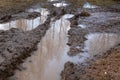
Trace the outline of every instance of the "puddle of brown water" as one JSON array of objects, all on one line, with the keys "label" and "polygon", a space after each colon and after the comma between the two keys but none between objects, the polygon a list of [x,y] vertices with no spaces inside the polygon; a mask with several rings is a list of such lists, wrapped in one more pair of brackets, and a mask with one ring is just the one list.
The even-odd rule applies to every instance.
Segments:
[{"label": "puddle of brown water", "polygon": [[[67,52],[69,49],[69,48],[66,44],[68,40],[67,36],[67,32],[70,28],[70,22],[68,20],[64,19],[66,17],[65,15],[63,19],[58,20],[54,23],[55,22],[51,22],[51,27],[47,32],[45,36],[41,41],[38,46],[38,50],[36,51],[34,55],[27,59],[27,61],[22,65],[27,68],[26,70],[19,72],[21,71],[16,71],[16,76],[18,79],[16,80],[60,80],[60,74],[64,67],[64,65],[68,60],[69,62],[70,58],[67,54]],[[29,62],[30,59],[33,62]],[[68,17],[70,17],[69,15]]]},{"label": "puddle of brown water", "polygon": [[42,24],[46,21],[47,17],[47,16],[49,13],[47,9],[41,8],[39,7],[35,9],[28,9],[28,12],[37,12],[41,13],[41,16],[34,19],[29,20],[27,19],[21,19],[17,20],[2,24],[0,24],[0,30],[9,30],[11,28],[17,28],[25,30],[23,31],[31,30],[37,27],[38,27],[38,25]]}]

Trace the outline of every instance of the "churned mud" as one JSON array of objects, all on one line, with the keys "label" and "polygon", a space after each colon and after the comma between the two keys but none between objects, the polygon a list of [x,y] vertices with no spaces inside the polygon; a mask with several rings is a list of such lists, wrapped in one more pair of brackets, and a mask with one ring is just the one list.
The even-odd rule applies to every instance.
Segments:
[{"label": "churned mud", "polygon": [[[71,19],[70,18],[71,24],[71,28],[68,33],[69,35],[69,40],[67,44],[70,46],[70,50],[68,53],[69,55],[74,56],[80,56],[78,63],[67,62],[65,65],[65,67],[61,74],[62,78],[62,80],[119,80],[120,76],[120,71],[119,73],[120,68],[119,67],[120,63],[116,61],[119,61],[119,55],[120,55],[119,51],[120,35],[119,37],[120,25],[120,17],[118,7],[114,8],[118,10],[113,11],[112,12],[110,7],[106,9],[97,8],[97,12],[95,9],[92,9],[87,10],[90,14],[90,16],[85,17],[87,16],[83,15],[81,16],[81,9],[79,9],[79,11],[80,13],[75,15],[76,16]],[[84,58],[84,61],[80,61],[82,57]],[[83,54],[83,55],[81,58],[81,54]],[[87,11],[86,14],[88,14]],[[92,6],[91,8],[93,8]],[[95,13],[94,11],[95,10]]]},{"label": "churned mud", "polygon": [[0,66],[1,64],[0,69],[0,77],[3,78],[7,78],[5,77],[13,75],[13,70],[17,68],[18,67],[17,65],[23,62],[25,58],[26,58],[31,55],[31,52],[37,49],[37,45],[36,47],[37,44],[45,33],[46,31],[49,27],[50,20],[47,20],[47,22],[45,22],[46,24],[41,25],[36,29],[38,30],[34,29],[33,31],[29,32],[25,32],[21,30],[13,28],[8,31],[1,31],[0,42],[1,40],[1,48],[0,46],[1,50],[0,48],[1,52],[0,59],[1,59]]},{"label": "churned mud", "polygon": [[[14,70],[19,69],[17,70],[21,70],[23,68],[19,67],[19,64],[23,63],[26,58],[30,56],[31,56],[32,52],[36,50],[37,48],[37,43],[39,43],[41,39],[45,34],[47,29],[49,28],[50,22],[50,17],[47,17],[48,14],[44,15],[42,10],[40,7],[41,11],[37,12],[36,11],[30,12],[28,11],[30,10],[25,7],[23,8],[22,9],[28,9],[25,11],[17,13],[19,14],[14,14],[17,12],[13,10],[12,11],[14,12],[10,13],[12,15],[7,15],[3,16],[1,14],[2,18],[0,20],[1,24],[0,25],[0,46],[1,44],[0,49],[0,80],[7,80],[8,77],[14,75]],[[17,9],[13,7],[13,6],[11,7],[15,9]],[[30,4],[26,5],[29,6],[29,5]],[[21,10],[21,8],[20,9],[17,10]],[[45,10],[44,13],[46,13]],[[12,4],[11,1],[10,3]],[[8,6],[4,7],[5,8]],[[2,14],[4,15],[4,13]]]},{"label": "churned mud", "polygon": [[[54,27],[54,24],[52,24],[52,21],[54,21],[65,13],[60,7],[59,11],[58,13],[57,9],[54,9],[54,13],[50,13],[53,9],[49,10],[46,8],[42,8],[40,4],[35,4],[30,7],[26,7],[22,8],[24,10],[17,13],[14,11],[8,15],[2,16],[0,20],[0,45],[1,43],[0,52],[0,80],[8,80],[12,78],[10,78],[8,77],[14,76],[15,71],[17,70],[22,71],[20,70],[24,70],[23,66],[20,66],[20,64],[25,62],[26,60],[26,58],[31,57],[29,56],[33,55],[33,51],[37,50],[38,48],[41,50],[43,50],[38,47],[37,49],[37,44],[39,43],[41,39],[45,34],[47,30],[52,26],[49,25],[52,25]],[[52,37],[53,39],[54,35],[57,36],[61,30],[61,22],[64,23],[65,25],[64,21],[66,21],[68,24],[69,22],[65,20],[62,22],[61,18],[60,20],[55,23],[56,27],[54,31],[54,29],[53,27],[53,33],[50,32],[52,35],[51,39]],[[55,33],[54,32],[58,28],[57,27],[58,23],[60,25],[59,30],[57,34]],[[63,31],[67,36],[67,32],[66,31],[70,28],[63,28],[64,31]],[[59,36],[56,38],[61,38],[61,36]],[[36,3],[37,2],[33,2],[32,4]],[[26,6],[30,6],[30,5],[26,3],[28,5]],[[13,6],[11,7],[15,9],[17,9],[13,7]],[[61,71],[59,71],[59,75],[60,74]],[[43,47],[41,44],[40,47]],[[18,10],[21,10],[21,7],[20,9]],[[59,15],[56,14],[59,13]],[[65,18],[67,18],[66,15]],[[66,44],[66,43],[67,42],[63,43]],[[59,78],[61,76],[57,77]],[[22,78],[21,78],[22,80],[24,79]],[[55,13],[56,15],[53,14]],[[63,37],[65,36],[64,34]],[[52,54],[53,50],[51,53]],[[59,41],[58,43],[60,43]],[[21,77],[20,75],[19,77]],[[69,16],[68,17],[69,19]],[[49,35],[48,36],[49,38]],[[13,77],[12,79],[13,80]]]},{"label": "churned mud", "polygon": [[112,0],[104,1],[100,1],[94,0],[96,1],[88,0],[89,1],[81,0],[64,0],[66,1],[58,0],[34,0],[36,1],[31,0],[27,1],[18,0],[14,1],[10,0],[1,0],[0,3],[0,43],[0,80],[119,80],[120,76],[120,67],[119,69],[120,63],[120,50],[119,52],[120,46],[120,6],[118,0]]}]

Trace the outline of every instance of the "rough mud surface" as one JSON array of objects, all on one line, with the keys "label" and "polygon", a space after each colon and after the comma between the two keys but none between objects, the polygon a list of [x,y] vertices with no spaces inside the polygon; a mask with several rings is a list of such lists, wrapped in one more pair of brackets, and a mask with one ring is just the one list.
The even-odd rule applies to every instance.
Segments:
[{"label": "rough mud surface", "polygon": [[[66,13],[71,13],[76,15],[71,19],[70,18],[71,24],[71,28],[68,33],[69,40],[67,44],[70,46],[70,51],[67,53],[72,56],[73,56],[81,52],[82,52],[82,48],[84,47],[84,41],[86,40],[85,35],[91,33],[99,32],[100,33],[115,33],[119,34],[120,32],[120,6],[119,4],[114,6],[109,7],[93,9],[88,9],[84,10],[80,8],[77,9],[71,8],[66,7],[65,9],[57,8],[51,8],[50,13],[50,14],[47,20],[44,24],[40,25],[35,29],[31,31],[26,31],[26,32],[22,30],[13,28],[9,30],[5,31],[0,30],[0,80],[7,80],[8,77],[14,75],[14,70],[18,69],[22,71],[22,67],[19,66],[19,64],[23,63],[26,58],[32,55],[32,52],[36,50],[37,49],[37,45],[45,34],[49,27],[50,23],[50,18],[54,16],[56,20],[57,19],[61,17],[60,16]],[[120,57],[120,47],[118,44],[118,46],[114,48],[107,52],[106,51],[106,55],[101,57],[97,60],[91,63],[91,65],[85,66],[82,64],[76,64],[69,62],[65,64],[65,67],[61,74],[62,78],[62,80],[111,80],[119,80],[120,76],[120,67],[119,69],[120,63],[119,61]],[[23,18],[28,19],[32,19],[41,15],[40,13],[34,12],[30,13],[24,12],[24,10],[34,3],[32,2],[28,4],[22,4],[17,7],[11,6],[13,7],[5,6],[7,7],[0,6],[0,23],[9,22],[9,21],[18,19]],[[88,27],[86,28],[82,28],[78,26],[80,24],[84,24]],[[85,11],[85,16],[83,12],[83,11]],[[19,2],[20,1],[16,2],[19,3]]]},{"label": "rough mud surface", "polygon": [[32,5],[38,3],[38,1],[42,1],[41,2],[45,0],[34,0],[36,1],[30,0],[25,1],[27,0],[14,0],[16,1],[12,0],[1,0],[0,3],[0,19],[3,17],[8,16],[22,12],[24,12],[26,8],[28,8]]},{"label": "rough mud surface", "polygon": [[45,35],[46,31],[49,27],[50,19],[48,18],[46,22],[45,23],[45,24],[39,26],[35,29],[29,32],[25,32],[21,30],[13,28],[7,31],[0,31],[0,46],[1,44],[0,51],[0,80],[1,80],[9,76],[12,76],[14,72],[15,69],[19,69],[19,66],[18,65],[23,62],[24,62],[24,58],[25,59],[31,55],[31,53],[37,49],[37,44],[44,35]]},{"label": "rough mud surface", "polygon": [[[83,44],[82,44],[86,39],[85,40],[85,35],[90,34],[88,33],[93,33],[97,32],[101,33],[105,32],[103,33],[117,33],[119,34],[120,29],[119,24],[120,26],[120,14],[119,14],[120,12],[112,12],[108,11],[108,12],[101,11],[101,8],[99,12],[94,11],[96,12],[91,11],[93,12],[89,11],[89,14],[90,12],[91,16],[81,16],[81,14],[83,10],[80,10],[78,14],[77,12],[76,14],[71,20],[70,18],[71,24],[71,28],[68,33],[69,37],[68,46],[69,44],[71,48],[69,52],[68,53],[68,54],[73,55],[78,54],[81,50],[82,48],[79,49],[74,47],[80,46],[83,47]],[[87,28],[82,28],[78,25],[80,24],[87,26],[85,27]]]},{"label": "rough mud surface", "polygon": [[62,75],[62,80],[119,80],[120,76],[120,66],[119,68],[120,64],[120,47],[118,44],[118,46],[110,50],[105,53],[106,55],[101,58],[98,59],[93,62],[91,62],[91,64],[87,66],[82,64],[78,65],[79,64],[75,64],[70,62],[66,63],[65,68],[61,75]]},{"label": "rough mud surface", "polygon": [[[7,80],[7,79],[9,80],[9,77],[14,75],[14,72],[16,69],[22,71],[20,70],[24,70],[24,69],[20,64],[24,62],[26,58],[30,57],[32,55],[33,51],[37,50],[37,45],[40,41],[43,36],[44,36],[46,32],[50,27],[50,22],[52,17],[54,16],[56,20],[57,19],[60,18],[61,15],[65,14],[64,9],[62,9],[60,8],[58,13],[58,9],[52,9],[49,11],[54,10],[52,11],[54,12],[49,14],[47,19],[44,23],[40,25],[36,28],[30,31],[23,31],[22,29],[12,28],[11,29],[6,31],[0,30],[0,80]],[[0,23],[3,23],[8,22],[13,20],[24,19],[33,19],[37,17],[41,16],[41,14],[37,12],[32,12],[20,11],[19,13],[19,10],[23,9],[24,10],[28,8],[29,7],[26,7],[22,8],[24,7],[20,8],[19,7],[18,12],[17,14],[16,11],[11,12],[9,15],[3,12],[2,14],[1,12],[0,18],[1,16],[0,21]],[[28,3],[27,6],[30,6]]]},{"label": "rough mud surface", "polygon": [[[80,14],[76,14],[76,16],[70,20],[71,22],[71,30],[70,28],[68,35],[69,33],[69,40],[68,44],[70,47],[70,51],[68,53],[69,55],[74,56],[82,52],[82,50],[84,46],[84,41],[86,40],[85,35],[91,33],[97,33],[95,32],[102,33],[113,33],[120,34],[120,17],[119,12],[120,14],[120,9],[114,7],[115,9],[114,8],[112,13],[112,8],[105,9],[96,9],[98,10],[94,12],[94,8],[91,12],[91,10],[88,10],[91,15],[92,16],[86,17],[81,17]],[[120,64],[119,59],[120,61],[120,45],[118,45],[118,46],[106,52],[104,56],[100,56],[96,58],[98,59],[94,61],[91,60],[87,66],[83,64],[75,64],[71,62],[67,62],[65,65],[65,67],[61,74],[62,78],[62,80],[119,80],[120,76],[120,67],[119,69]],[[77,25],[79,24],[84,24],[88,27],[85,28],[82,28]],[[117,10],[118,11],[114,11],[116,8]],[[79,10],[81,10],[80,8]]]}]

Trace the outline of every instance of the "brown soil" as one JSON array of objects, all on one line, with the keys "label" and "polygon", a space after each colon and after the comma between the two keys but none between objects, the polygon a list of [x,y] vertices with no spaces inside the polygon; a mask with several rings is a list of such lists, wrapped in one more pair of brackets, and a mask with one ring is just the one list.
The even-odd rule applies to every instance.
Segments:
[{"label": "brown soil", "polygon": [[[68,53],[69,55],[74,56],[79,53],[83,51],[82,50],[84,46],[84,41],[86,40],[85,35],[91,33],[97,33],[95,32],[102,33],[113,33],[120,34],[120,17],[119,13],[120,10],[114,11],[114,9],[109,7],[108,9],[86,10],[92,15],[89,17],[86,16],[82,17],[80,16],[80,12],[84,10],[79,9],[79,13],[76,13],[75,17],[71,19],[70,18],[71,24],[71,28],[68,33],[69,35],[69,39],[68,44],[70,47],[70,51]],[[65,65],[64,69],[61,74],[62,78],[61,80],[119,80],[120,76],[120,57],[120,45],[118,45],[118,46],[108,51],[102,56],[94,56],[97,58],[94,60],[87,61],[88,65],[80,64],[75,64],[71,62],[67,62]],[[78,27],[78,24],[84,24],[88,25],[87,28],[82,28]],[[93,16],[97,14],[97,13],[99,13],[99,15],[97,16]],[[107,18],[101,18],[104,16],[100,16],[103,15]],[[79,46],[80,46],[80,48],[76,47]],[[118,9],[117,6],[116,9]],[[111,12],[112,11],[114,12]]]},{"label": "brown soil", "polygon": [[[95,9],[95,11],[87,10],[90,12],[88,13],[92,15],[90,16],[81,16],[81,13],[84,13],[81,11],[85,11],[81,9],[80,8],[79,12],[80,13],[76,12],[74,17],[70,19],[71,23],[71,28],[68,33],[69,40],[67,44],[69,45],[71,49],[70,50],[68,53],[68,54],[73,56],[74,55],[78,54],[84,46],[83,45],[84,41],[86,40],[85,35],[90,34],[88,33],[93,33],[97,32],[101,33],[105,32],[103,33],[117,33],[119,34],[120,29],[119,24],[120,26],[120,17],[119,17],[120,15],[119,14],[120,12],[116,11],[118,12],[111,12],[110,9],[103,9],[103,11],[100,7],[100,9],[97,9],[97,13]],[[84,24],[88,27],[86,28],[82,28],[78,26],[80,24]],[[79,49],[75,47],[80,46],[82,47]]]},{"label": "brown soil", "polygon": [[91,66],[85,69],[86,73],[87,74],[81,76],[85,77],[86,76],[89,78],[87,79],[100,80],[119,80],[120,78],[120,66],[119,68],[120,64],[120,46],[116,47],[108,52],[110,55],[108,55],[108,56],[101,59],[96,60]]},{"label": "brown soil", "polygon": [[41,1],[41,2],[45,0],[34,0],[36,1],[30,0],[0,0],[0,18],[6,16],[7,15],[11,15],[21,12],[25,11],[24,10],[32,5]]},{"label": "brown soil", "polygon": [[[47,20],[44,24],[40,25],[35,29],[31,31],[26,31],[26,32],[22,30],[13,28],[9,30],[5,31],[0,30],[0,80],[7,80],[8,77],[14,75],[14,70],[18,69],[21,70],[20,66],[19,65],[24,62],[24,61],[27,57],[31,56],[32,52],[36,50],[37,49],[37,45],[45,34],[46,32],[49,28],[50,20],[52,16],[56,17],[56,19],[60,18],[60,16],[66,13],[74,13],[75,15],[76,16],[71,19],[70,18],[71,24],[71,28],[68,33],[69,37],[68,45],[70,46],[70,51],[67,53],[70,55],[75,55],[82,51],[83,50],[81,50],[84,46],[83,42],[87,39],[84,36],[87,34],[97,32],[115,33],[119,34],[120,32],[120,19],[119,15],[120,11],[120,6],[114,6],[110,8],[105,8],[95,9],[91,10],[91,9],[86,10],[88,15],[88,12],[91,16],[84,16],[82,17],[80,13],[83,11],[81,8],[76,10],[77,9],[73,9],[70,12],[71,8],[69,9],[66,8],[64,9],[55,8],[51,8],[50,13],[51,13],[49,16]],[[119,53],[119,46],[107,52],[110,54],[105,57],[100,58],[92,63],[91,65],[87,66],[74,64],[70,62],[66,63],[64,71],[62,73],[62,80],[111,80],[119,80],[120,74],[120,70],[119,65],[120,67],[119,58],[120,58]],[[22,18],[26,18],[29,19],[34,18],[38,16],[40,16],[40,14],[36,13],[25,13],[24,11],[25,9],[41,0],[32,1],[34,0],[27,1],[17,0],[13,3],[13,0],[1,0],[0,3],[1,3],[0,8],[0,21],[1,23]],[[100,15],[108,16],[107,17],[107,19],[103,17],[104,22],[101,21],[101,17],[93,17],[95,16],[90,14],[97,14],[95,13],[100,13]],[[80,23],[88,23],[86,24],[90,26],[89,27],[85,29],[83,29],[77,26]],[[76,48],[76,46],[81,46],[81,48]],[[76,11],[78,10],[79,12]],[[107,14],[105,13],[108,12]],[[20,16],[17,15],[19,14]]]},{"label": "brown soil", "polygon": [[[53,13],[50,14],[47,19],[44,23],[45,24],[40,25],[36,28],[30,31],[24,31],[20,29],[13,28],[9,30],[6,31],[0,30],[0,80],[5,80],[9,79],[9,77],[14,75],[14,71],[17,69],[18,70],[23,70],[23,68],[19,65],[25,61],[25,59],[31,56],[33,51],[37,50],[37,45],[40,41],[41,39],[45,34],[48,29],[49,29],[50,25],[51,17],[61,18],[59,17],[67,12],[63,11],[65,10],[60,8],[58,12],[58,9],[53,9],[50,10],[48,11],[52,12],[51,10],[53,10],[53,12]],[[3,5],[4,7],[0,9],[3,12],[0,15],[0,23],[3,23],[23,18],[26,19],[33,19],[40,16],[40,14],[36,12],[25,12],[24,10],[31,6],[32,5],[36,3],[36,1],[42,1],[40,0],[32,1],[32,0],[28,2],[26,1],[21,1],[17,0],[19,1],[16,3],[15,7],[10,5],[9,6]],[[10,10],[8,10],[9,14],[8,14],[3,10],[7,8]],[[12,1],[8,2],[9,4],[11,3],[12,5]],[[20,3],[20,5],[18,5],[17,7],[17,3]],[[54,13],[56,14],[58,15],[54,15]],[[22,4],[25,3],[26,5]],[[11,8],[8,8],[9,7]]]},{"label": "brown soil", "polygon": [[[37,45],[40,41],[42,37],[43,37],[50,26],[49,27],[50,21],[50,17],[48,17],[48,18],[45,23],[45,24],[40,25],[35,29],[30,31],[26,31],[26,32],[20,29],[13,28],[9,30],[6,31],[0,30],[0,80],[7,80],[8,77],[14,75],[14,71],[17,69],[20,70],[22,69],[19,65],[24,62],[24,61],[27,57],[31,56],[32,52],[36,50],[37,49]],[[5,0],[1,0],[2,5],[0,5],[0,12],[1,10],[0,17],[0,23],[7,22],[13,20],[19,19],[21,18],[32,19],[36,17],[40,16],[40,14],[36,12],[28,13],[23,11],[26,9],[31,5],[32,5],[37,2],[29,1],[19,1],[15,2],[11,0],[12,1],[9,1],[5,2]],[[7,5],[8,4],[10,5]]]},{"label": "brown soil", "polygon": [[91,65],[87,66],[86,66],[82,64],[78,65],[79,64],[74,64],[70,62],[66,63],[65,68],[61,75],[62,75],[62,80],[119,80],[120,76],[120,61],[119,63],[120,59],[120,47],[118,44],[118,46],[106,52],[107,53],[104,53],[108,55],[102,57],[91,63]]},{"label": "brown soil", "polygon": [[49,28],[50,18],[48,18],[48,19],[45,23],[45,24],[39,26],[35,29],[29,32],[25,32],[21,30],[13,28],[7,31],[0,31],[0,46],[1,44],[0,51],[0,61],[1,59],[0,64],[0,80],[4,80],[5,77],[5,80],[6,80],[6,78],[13,75],[14,74],[14,70],[19,68],[19,64],[24,62],[24,58],[25,59],[30,56],[31,56],[31,53],[37,49],[37,44],[45,34],[47,29]]}]

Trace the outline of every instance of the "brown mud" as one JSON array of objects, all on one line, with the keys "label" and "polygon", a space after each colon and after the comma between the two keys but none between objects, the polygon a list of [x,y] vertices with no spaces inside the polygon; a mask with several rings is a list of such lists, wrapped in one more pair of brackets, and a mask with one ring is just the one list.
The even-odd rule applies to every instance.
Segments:
[{"label": "brown mud", "polygon": [[[13,28],[12,28],[9,30],[3,31],[5,30],[0,30],[0,80],[5,80],[9,79],[9,77],[14,75],[14,71],[17,70],[24,70],[24,68],[19,64],[24,63],[25,59],[29,57],[33,54],[33,52],[37,50],[37,45],[40,41],[43,36],[44,36],[46,32],[50,27],[51,18],[54,17],[56,17],[56,19],[60,18],[60,16],[66,13],[64,10],[64,9],[59,8],[59,12],[58,9],[55,8],[48,11],[52,12],[54,12],[49,14],[47,19],[44,23],[40,25],[36,28],[30,31],[25,31],[21,29]],[[41,16],[41,14],[37,12],[26,12],[25,10],[37,3],[37,1],[28,2],[26,1],[18,1],[17,3],[21,2],[19,3],[21,4],[15,7],[14,6],[6,6],[4,5],[3,9],[1,7],[2,14],[1,12],[0,19],[0,23],[4,24],[5,23],[10,22],[8,21],[13,21],[21,19],[33,19]],[[9,14],[3,11],[7,8],[9,8],[8,9]],[[12,5],[12,1],[8,1],[9,5],[11,3]],[[24,5],[25,2],[28,5]],[[39,0],[38,1],[39,3]],[[21,6],[23,7],[20,7]]]},{"label": "brown mud", "polygon": [[18,64],[22,63],[23,61],[24,63],[24,59],[25,59],[31,55],[30,53],[31,53],[37,49],[37,44],[40,40],[42,37],[43,36],[45,35],[46,31],[49,27],[50,20],[48,17],[48,19],[45,23],[45,24],[38,26],[36,30],[35,28],[34,30],[29,32],[25,32],[21,30],[13,28],[7,31],[1,31],[0,34],[1,32],[0,37],[1,37],[0,40],[1,45],[0,49],[1,47],[0,51],[1,49],[0,53],[1,51],[0,58],[1,59],[0,66],[0,78],[5,78],[9,76],[12,76],[14,71],[14,70],[18,68],[19,70]]},{"label": "brown mud", "polygon": [[[68,45],[70,46],[70,50],[68,53],[69,55],[74,56],[75,56],[81,52],[83,52],[84,44],[84,42],[88,39],[86,39],[85,35],[92,33],[114,33],[119,35],[120,33],[120,9],[118,9],[119,6],[116,7],[116,9],[114,5],[114,9],[111,5],[111,7],[92,9],[84,10],[87,11],[86,14],[90,13],[92,15],[84,17],[86,16],[85,15],[81,16],[82,11],[85,11],[80,9],[79,8],[79,13],[75,13],[77,14],[71,19],[70,18],[71,24],[71,28],[68,33],[69,34],[68,38],[69,37]],[[87,62],[88,65],[87,66],[83,64],[75,64],[71,62],[67,62],[65,65],[65,67],[61,74],[62,78],[62,80],[119,80],[120,76],[120,72],[119,64],[120,66],[119,59],[120,53],[119,51],[120,47],[118,44],[116,47],[106,52],[105,52],[103,56],[95,56],[97,60],[93,61],[92,60]],[[95,43],[93,44],[98,44],[96,43]],[[80,27],[79,25],[80,23]],[[82,24],[84,25],[81,25]]]},{"label": "brown mud", "polygon": [[[68,35],[69,40],[67,44],[70,46],[70,51],[67,53],[71,56],[74,56],[78,54],[83,51],[82,50],[84,46],[84,41],[86,40],[85,35],[89,34],[90,33],[97,33],[95,32],[102,33],[111,33],[120,34],[120,4],[115,4],[117,5],[103,7],[94,9],[90,9],[76,8],[70,7],[68,10],[68,7],[64,8],[50,8],[50,14],[44,24],[40,25],[36,28],[30,31],[24,31],[20,29],[13,28],[9,30],[6,31],[0,30],[0,80],[7,80],[8,78],[9,77],[14,75],[14,72],[16,69],[21,70],[25,69],[19,66],[19,65],[25,61],[25,59],[32,55],[33,51],[37,50],[37,45],[45,34],[47,30],[48,30],[50,26],[50,22],[52,17],[55,17],[55,20],[60,18],[61,16],[62,15],[66,13],[71,13],[76,15],[74,17],[70,19],[71,23],[71,28],[68,33],[69,37]],[[119,54],[120,56],[119,49],[120,49],[119,44],[118,46],[108,51],[107,51],[105,56],[96,56],[100,58],[92,62],[89,62],[90,66],[85,66],[82,64],[76,64],[69,62],[66,63],[64,69],[61,74],[62,79],[60,80],[111,80],[109,79],[115,80],[119,80],[120,74],[120,70],[119,65],[120,67],[119,58]],[[5,0],[8,2],[0,6],[0,23],[3,23],[23,18],[26,19],[32,19],[37,17],[41,15],[40,13],[34,12],[25,12],[25,9],[29,8],[31,5],[35,4],[41,0],[31,1],[33,0],[28,1],[19,1],[19,0],[13,4],[13,0]],[[83,24],[87,26],[87,28],[82,28],[77,25],[82,24]],[[79,48],[76,46],[80,46]],[[82,14],[86,13],[85,14],[85,15]]]}]

